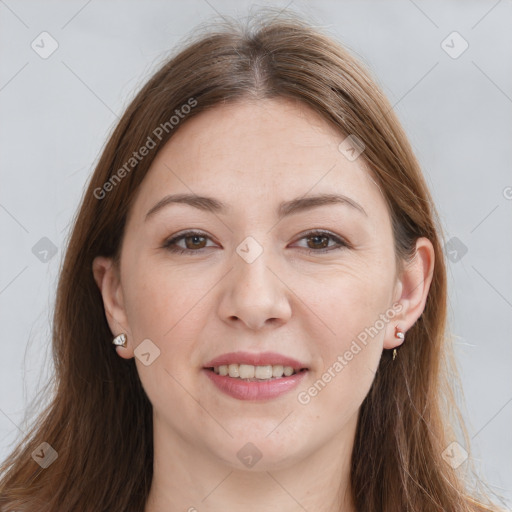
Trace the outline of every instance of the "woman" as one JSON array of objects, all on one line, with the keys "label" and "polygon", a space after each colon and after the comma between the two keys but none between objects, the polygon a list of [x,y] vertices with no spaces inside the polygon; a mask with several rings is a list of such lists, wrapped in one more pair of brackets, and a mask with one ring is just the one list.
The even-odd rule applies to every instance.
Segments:
[{"label": "woman", "polygon": [[1,510],[144,512],[243,510],[293,510],[362,512],[498,510],[481,495],[472,498],[461,475],[467,466],[468,435],[458,443],[449,421],[460,420],[447,379],[451,350],[445,338],[446,276],[434,207],[419,167],[392,108],[361,65],[338,44],[291,14],[256,19],[245,29],[233,23],[196,38],[166,63],[149,81],[127,109],[106,146],[82,202],[68,248],[57,293],[53,341],[57,385],[51,403],[32,430],[4,464],[0,484]]}]

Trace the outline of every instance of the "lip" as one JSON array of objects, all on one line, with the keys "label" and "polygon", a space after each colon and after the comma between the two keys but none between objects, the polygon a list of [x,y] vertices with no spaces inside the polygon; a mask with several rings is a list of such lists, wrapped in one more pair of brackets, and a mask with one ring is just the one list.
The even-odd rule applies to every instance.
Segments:
[{"label": "lip", "polygon": [[278,365],[287,366],[291,366],[294,370],[298,371],[302,369],[308,369],[307,365],[295,359],[276,353],[272,352],[252,353],[239,351],[239,352],[226,353],[211,360],[202,367],[206,369],[211,368],[216,366],[234,364],[246,364],[256,366]]},{"label": "lip", "polygon": [[221,391],[227,395],[239,400],[243,400],[260,401],[272,399],[289,392],[298,386],[301,381],[308,372],[307,370],[294,374],[288,377],[277,378],[266,381],[246,381],[242,379],[232,378],[228,376],[221,376],[204,367],[203,371],[213,384]]}]

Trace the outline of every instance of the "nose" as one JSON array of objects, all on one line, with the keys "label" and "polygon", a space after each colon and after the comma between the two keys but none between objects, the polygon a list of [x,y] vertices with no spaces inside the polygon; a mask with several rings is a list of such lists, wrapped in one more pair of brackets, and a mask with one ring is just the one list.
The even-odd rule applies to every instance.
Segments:
[{"label": "nose", "polygon": [[233,326],[242,325],[253,330],[259,330],[269,326],[277,327],[287,322],[292,315],[290,300],[291,293],[283,278],[272,266],[264,251],[255,261],[249,263],[236,255],[233,270],[229,272],[223,283],[222,297],[219,304],[218,313],[221,319]]}]

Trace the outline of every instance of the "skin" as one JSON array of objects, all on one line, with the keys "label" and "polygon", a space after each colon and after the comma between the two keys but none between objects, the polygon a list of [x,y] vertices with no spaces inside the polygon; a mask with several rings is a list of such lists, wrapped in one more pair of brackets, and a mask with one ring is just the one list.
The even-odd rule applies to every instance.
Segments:
[{"label": "skin", "polygon": [[[349,492],[349,466],[359,409],[370,388],[383,350],[395,348],[403,342],[395,337],[395,326],[406,332],[423,312],[434,265],[434,251],[428,239],[419,238],[415,257],[398,275],[389,213],[384,198],[361,158],[351,162],[337,149],[344,137],[306,106],[280,99],[242,102],[219,106],[186,122],[158,154],[140,188],[129,215],[118,268],[106,257],[95,258],[93,271],[104,300],[105,311],[113,334],[127,333],[128,345],[116,349],[120,357],[133,358],[135,348],[146,338],[157,346],[161,354],[147,367],[136,357],[137,371],[154,410],[155,473],[145,512],[184,511],[216,512],[241,508],[248,511],[355,511]],[[264,402],[238,400],[220,392],[204,374],[203,365],[217,355],[239,350],[251,352],[274,351],[305,362],[309,370],[298,389]],[[307,405],[298,402],[298,394],[313,385],[364,330],[397,304],[402,308]],[[278,220],[276,213],[279,202],[320,193],[340,193],[357,202],[367,213],[343,204],[318,206]],[[230,206],[225,214],[210,213],[184,204],[168,205],[145,219],[147,212],[167,194],[190,193],[214,197]],[[166,239],[187,229],[199,230],[208,238],[176,242],[182,248],[189,248],[188,254],[176,254],[162,247]],[[238,245],[250,235],[263,247],[263,254],[249,264],[235,252]],[[263,454],[255,466],[247,468],[236,454],[249,441]],[[348,242],[350,246],[322,253],[321,247],[337,247],[336,240],[308,237],[307,232],[315,229],[327,230]]]}]

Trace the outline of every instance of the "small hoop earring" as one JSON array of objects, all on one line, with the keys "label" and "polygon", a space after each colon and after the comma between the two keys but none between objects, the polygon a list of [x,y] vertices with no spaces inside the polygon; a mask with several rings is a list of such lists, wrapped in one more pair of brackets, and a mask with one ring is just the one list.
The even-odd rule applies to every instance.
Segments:
[{"label": "small hoop earring", "polygon": [[120,346],[124,348],[126,348],[127,339],[126,334],[122,333],[113,338],[112,344],[116,346]]},{"label": "small hoop earring", "polygon": [[[396,326],[395,329],[395,338],[399,339],[403,341],[405,338],[405,333],[398,328],[398,326]],[[397,355],[397,350],[395,347],[393,350],[393,361],[394,361]]]}]

